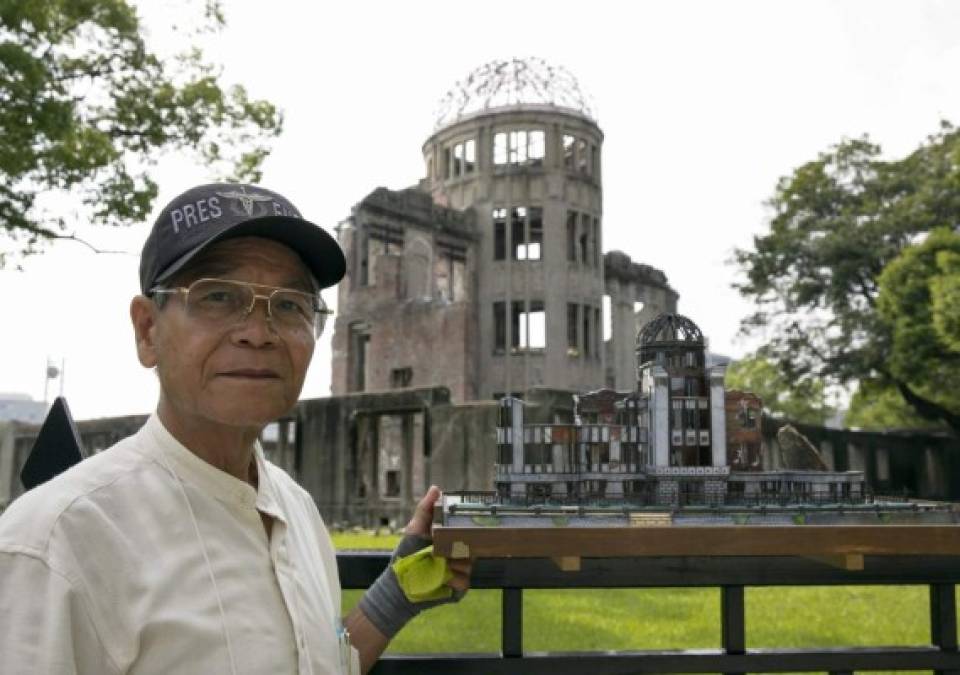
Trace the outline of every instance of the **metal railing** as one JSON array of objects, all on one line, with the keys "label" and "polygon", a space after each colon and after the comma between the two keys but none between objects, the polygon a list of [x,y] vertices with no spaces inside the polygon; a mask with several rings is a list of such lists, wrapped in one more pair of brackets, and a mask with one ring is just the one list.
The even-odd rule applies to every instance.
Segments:
[{"label": "metal railing", "polygon": [[[475,561],[471,585],[477,589],[500,589],[502,593],[501,652],[493,654],[384,655],[372,672],[378,675],[430,675],[434,674],[493,675],[625,675],[629,673],[678,673],[711,672],[731,673],[815,671],[837,673],[859,671],[926,670],[941,673],[960,673],[955,586],[960,579],[960,556],[865,556],[863,570],[852,571],[807,558],[787,557],[584,558],[579,572],[565,572],[548,559],[503,559]],[[532,653],[523,649],[523,589],[634,588],[644,587],[716,587],[721,591],[720,648],[694,650],[566,653]],[[829,648],[747,648],[744,588],[750,586],[822,586],[827,585],[928,585],[930,602],[930,645]],[[367,588],[389,562],[387,552],[339,552],[338,558],[341,583],[346,590]]]}]

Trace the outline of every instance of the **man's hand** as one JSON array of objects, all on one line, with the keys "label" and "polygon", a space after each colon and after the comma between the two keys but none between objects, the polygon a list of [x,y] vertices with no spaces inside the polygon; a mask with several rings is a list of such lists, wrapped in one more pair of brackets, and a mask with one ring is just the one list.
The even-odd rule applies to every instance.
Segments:
[{"label": "man's hand", "polygon": [[[404,535],[412,535],[420,540],[419,542],[405,539],[398,547],[397,551],[398,557],[402,557],[428,545],[432,540],[432,530],[434,507],[441,496],[441,491],[438,486],[432,485],[417,505],[413,515],[404,530]],[[469,589],[472,562],[468,559],[447,559],[448,567],[455,576],[446,584],[454,590],[459,598]]]},{"label": "man's hand", "polygon": [[[445,584],[455,591],[452,599],[412,604],[403,594],[393,569],[390,565],[363,597],[358,605],[346,619],[345,625],[350,634],[352,643],[359,653],[362,672],[367,673],[385,648],[389,640],[400,627],[420,611],[438,604],[459,600],[470,586],[471,560],[448,560],[447,565],[454,576]],[[404,530],[404,535],[394,552],[391,564],[396,558],[408,556],[432,543],[433,508],[442,493],[437,486],[431,486],[416,506],[414,514]]]}]

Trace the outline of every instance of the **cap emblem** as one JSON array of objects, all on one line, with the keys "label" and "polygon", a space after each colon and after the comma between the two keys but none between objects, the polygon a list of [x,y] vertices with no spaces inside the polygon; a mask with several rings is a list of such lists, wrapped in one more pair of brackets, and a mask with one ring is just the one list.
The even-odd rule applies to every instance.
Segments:
[{"label": "cap emblem", "polygon": [[253,194],[246,193],[241,187],[241,191],[217,192],[217,195],[226,199],[231,200],[231,209],[238,215],[246,214],[249,217],[253,217],[255,208],[263,213],[267,212],[267,208],[259,208],[261,203],[274,201],[272,197],[267,195]]}]

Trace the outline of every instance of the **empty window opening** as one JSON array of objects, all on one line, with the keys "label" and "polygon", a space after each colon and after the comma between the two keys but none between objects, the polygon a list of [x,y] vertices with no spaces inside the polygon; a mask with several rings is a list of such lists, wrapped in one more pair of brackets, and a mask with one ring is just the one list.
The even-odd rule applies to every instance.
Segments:
[{"label": "empty window opening", "polygon": [[400,472],[397,470],[387,470],[385,473],[385,497],[392,497],[396,498],[401,496],[400,479]]},{"label": "empty window opening", "polygon": [[591,246],[593,253],[593,263],[596,267],[600,267],[600,252],[601,248],[599,219],[594,216],[592,223],[592,239]]},{"label": "empty window opening", "polygon": [[594,308],[593,313],[594,311],[594,332],[593,336],[595,341],[593,351],[594,356],[599,358],[600,354],[600,344],[602,327],[601,320],[601,312],[600,308]]},{"label": "empty window opening", "polygon": [[494,140],[494,165],[505,165],[507,162],[507,137],[506,133],[496,133]]},{"label": "empty window opening", "polygon": [[510,164],[525,164],[528,156],[528,143],[527,132],[523,130],[509,132],[509,138],[508,159]]},{"label": "empty window opening", "polygon": [[459,302],[464,300],[466,296],[466,247],[461,245],[438,242],[438,254],[434,261],[434,278],[437,295],[442,299],[452,302]]},{"label": "empty window opening", "polygon": [[574,156],[575,146],[575,138],[570,135],[563,135],[563,143],[564,165],[566,169],[573,170],[575,166]]},{"label": "empty window opening", "polygon": [[542,256],[543,232],[543,223],[542,208],[532,206],[529,210],[529,236],[527,244],[527,260],[540,260]]},{"label": "empty window opening", "polygon": [[495,208],[493,212],[494,238],[494,260],[504,260],[506,256],[506,214],[507,210],[504,208]]},{"label": "empty window opening", "polygon": [[534,130],[529,132],[528,137],[528,163],[533,166],[538,166],[542,165],[545,154],[545,135],[543,130]]},{"label": "empty window opening", "polygon": [[514,350],[545,349],[545,313],[543,301],[529,301],[529,311],[525,309],[523,301],[514,301],[512,305],[512,346]]},{"label": "empty window opening", "polygon": [[513,260],[540,260],[542,255],[543,231],[542,207],[518,207],[511,210],[511,233],[513,253]]},{"label": "empty window opening", "polygon": [[567,247],[567,259],[571,262],[576,262],[577,258],[577,221],[578,215],[576,211],[568,211],[566,223]]},{"label": "empty window opening", "polygon": [[545,132],[541,130],[526,130],[521,129],[507,132],[497,132],[494,137],[494,164],[498,166],[508,165],[521,166],[541,166],[545,155]]},{"label": "empty window opening", "polygon": [[494,352],[503,354],[506,350],[507,339],[506,332],[506,302],[493,302],[494,324]]},{"label": "empty window opening", "polygon": [[591,342],[590,307],[586,305],[583,306],[582,319],[583,351],[585,357],[592,357]]},{"label": "empty window opening", "polygon": [[348,352],[349,374],[348,391],[356,392],[365,390],[366,378],[366,364],[368,360],[368,354],[370,338],[368,324],[358,323],[349,327],[349,339]]},{"label": "empty window opening", "polygon": [[463,172],[463,155],[464,148],[463,144],[458,144],[454,146],[453,157],[453,161],[451,173],[451,177],[459,177]]},{"label": "empty window opening", "polygon": [[586,175],[590,174],[589,168],[590,168],[588,152],[588,145],[586,141],[582,139],[577,139],[576,144],[576,152],[577,168],[580,173]]},{"label": "empty window opening", "polygon": [[581,262],[586,265],[590,265],[593,259],[594,242],[592,242],[591,217],[586,213],[581,213]]},{"label": "empty window opening", "polygon": [[406,388],[411,386],[413,373],[411,367],[404,367],[392,369],[390,376],[392,388]]},{"label": "empty window opening", "polygon": [[567,308],[567,335],[568,345],[567,352],[569,356],[575,357],[580,355],[578,337],[579,313],[579,305],[574,303],[568,303]]},{"label": "empty window opening", "polygon": [[402,252],[403,246],[403,231],[399,228],[377,224],[373,223],[367,226],[359,248],[360,285],[364,286],[376,284],[376,270],[379,259],[386,255],[396,255]]},{"label": "empty window opening", "polygon": [[464,147],[464,170],[465,174],[473,173],[476,166],[476,142],[472,139],[465,142]]},{"label": "empty window opening", "polygon": [[450,160],[451,153],[449,148],[445,150],[448,164],[448,177],[454,178],[469,174],[474,172],[476,164],[476,144],[474,139],[454,144],[452,154],[452,163]]},{"label": "empty window opening", "polygon": [[512,256],[514,260],[526,260],[526,254],[525,229],[525,224],[527,209],[524,207],[515,207],[510,210],[511,215],[510,219],[511,223],[511,242]]},{"label": "empty window opening", "polygon": [[612,337],[613,331],[612,303],[610,295],[604,295],[602,299],[603,329],[603,341],[606,342],[610,341]]}]

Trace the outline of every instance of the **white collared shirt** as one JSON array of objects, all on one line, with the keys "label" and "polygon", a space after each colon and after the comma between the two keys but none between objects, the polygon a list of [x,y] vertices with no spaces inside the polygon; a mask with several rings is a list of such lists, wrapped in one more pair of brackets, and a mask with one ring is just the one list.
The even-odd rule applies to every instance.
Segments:
[{"label": "white collared shirt", "polygon": [[[266,461],[257,445],[258,489],[206,463],[173,438],[154,414],[139,432],[16,500],[0,519],[0,670],[5,674],[66,673],[91,674],[230,674],[293,673],[321,675],[344,672],[338,637],[341,598],[334,549],[312,498],[284,472]],[[261,511],[275,519],[269,541],[261,519]],[[360,672],[355,649],[351,650],[352,672]]]}]

